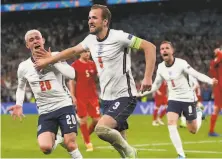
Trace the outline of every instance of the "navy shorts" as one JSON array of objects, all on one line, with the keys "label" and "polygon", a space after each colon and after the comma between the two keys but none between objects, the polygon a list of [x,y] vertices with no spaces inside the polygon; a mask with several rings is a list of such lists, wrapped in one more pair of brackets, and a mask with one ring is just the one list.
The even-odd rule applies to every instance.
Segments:
[{"label": "navy shorts", "polygon": [[119,131],[122,131],[128,129],[128,126],[127,119],[133,112],[136,106],[137,101],[136,98],[137,97],[122,97],[115,100],[102,100],[102,104],[104,108],[102,113],[110,116],[114,118],[117,122],[117,126],[115,129]]},{"label": "navy shorts", "polygon": [[182,112],[185,117],[187,121],[191,121],[197,118],[196,109],[196,102],[183,102],[179,101],[169,100],[168,103],[167,112],[174,112],[178,114],[180,116],[181,116]]},{"label": "navy shorts", "polygon": [[52,112],[45,114],[40,115],[38,121],[38,129],[37,136],[44,132],[51,132],[57,135],[58,127],[60,127],[62,134],[63,137],[65,133],[66,134],[71,133],[73,132],[77,134],[77,125],[76,114],[74,108],[74,106],[66,106],[68,107],[64,107]]}]

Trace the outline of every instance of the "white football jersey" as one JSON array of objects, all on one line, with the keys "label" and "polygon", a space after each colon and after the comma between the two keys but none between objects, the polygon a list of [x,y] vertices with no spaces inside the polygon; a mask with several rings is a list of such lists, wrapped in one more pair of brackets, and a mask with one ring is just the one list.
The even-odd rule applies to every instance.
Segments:
[{"label": "white football jersey", "polygon": [[157,90],[160,86],[164,79],[167,83],[169,95],[168,96],[168,100],[182,101],[185,102],[193,102],[197,100],[196,94],[191,86],[189,76],[190,75],[198,79],[203,82],[205,82],[209,84],[212,84],[212,79],[205,75],[198,72],[191,67],[185,60],[178,58],[174,58],[174,63],[170,66],[166,66],[164,61],[158,65],[157,73],[156,78],[152,87],[152,89],[150,92]]},{"label": "white football jersey", "polygon": [[81,44],[85,50],[89,50],[94,61],[96,65],[100,82],[101,93],[100,95],[102,100],[114,100],[121,97],[125,97],[136,96],[137,92],[134,80],[132,75],[131,68],[131,58],[129,53],[131,48],[133,48],[136,43],[136,37],[130,34],[124,32],[120,30],[116,30],[110,29],[106,37],[102,40],[98,40],[96,36],[91,34],[86,37],[81,43]]},{"label": "white football jersey", "polygon": [[[18,90],[24,90],[27,80],[29,84],[35,97],[37,106],[38,108],[39,114],[43,114],[48,113],[54,111],[63,107],[72,105],[72,102],[68,88],[67,88],[65,83],[65,79],[62,74],[53,67],[54,66],[44,68],[41,72],[35,70],[33,60],[34,59],[30,58],[20,63],[17,73],[18,75],[18,87],[16,95],[17,96],[16,103],[16,104],[21,105],[23,104],[24,97],[19,92],[23,92]],[[52,55],[56,54],[55,51]]]}]

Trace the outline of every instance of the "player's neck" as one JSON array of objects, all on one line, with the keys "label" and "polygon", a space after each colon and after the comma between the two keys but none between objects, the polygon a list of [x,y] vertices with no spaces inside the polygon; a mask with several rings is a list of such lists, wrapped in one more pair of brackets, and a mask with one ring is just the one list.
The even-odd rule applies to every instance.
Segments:
[{"label": "player's neck", "polygon": [[108,37],[109,33],[109,28],[105,28],[95,36],[97,36],[97,38],[98,41],[103,41],[104,40]]},{"label": "player's neck", "polygon": [[87,63],[88,61],[88,59],[86,59],[80,58],[79,60],[83,63]]},{"label": "player's neck", "polygon": [[34,62],[36,59],[36,58],[32,52],[32,54],[31,58]]},{"label": "player's neck", "polygon": [[165,65],[168,67],[172,66],[175,60],[175,58],[173,56],[169,61],[165,62]]}]

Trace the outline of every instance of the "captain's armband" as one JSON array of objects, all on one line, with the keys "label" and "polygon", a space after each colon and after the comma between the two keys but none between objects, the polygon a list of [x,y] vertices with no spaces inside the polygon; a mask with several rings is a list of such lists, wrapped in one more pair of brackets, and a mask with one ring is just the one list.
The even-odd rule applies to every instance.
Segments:
[{"label": "captain's armband", "polygon": [[130,44],[130,48],[136,49],[139,50],[140,48],[141,42],[142,44],[142,39],[135,36],[133,37],[133,41],[131,45]]}]

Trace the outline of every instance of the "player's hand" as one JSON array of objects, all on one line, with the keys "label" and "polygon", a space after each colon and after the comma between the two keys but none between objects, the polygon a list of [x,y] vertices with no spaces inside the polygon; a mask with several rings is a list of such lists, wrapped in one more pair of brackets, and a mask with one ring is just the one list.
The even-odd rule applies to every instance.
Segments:
[{"label": "player's hand", "polygon": [[34,66],[36,70],[40,70],[44,68],[49,64],[50,64],[50,58],[46,58],[44,59],[37,59],[35,62],[35,66]]},{"label": "player's hand", "polygon": [[214,78],[212,79],[213,81],[213,86],[217,85],[218,84],[218,80]]},{"label": "player's hand", "polygon": [[147,78],[145,77],[142,82],[140,90],[141,92],[142,93],[146,91],[150,91],[151,89],[152,83],[152,79],[151,78]]},{"label": "player's hand", "polygon": [[19,121],[22,121],[22,117],[26,117],[25,116],[23,113],[23,111],[22,106],[18,105],[15,105],[10,107],[6,110],[9,111],[7,112],[12,111],[11,115],[15,121],[17,117],[21,120]]},{"label": "player's hand", "polygon": [[34,50],[34,53],[33,53],[36,59],[48,58],[51,57],[51,49],[50,46],[47,52],[44,48],[39,48]]}]

